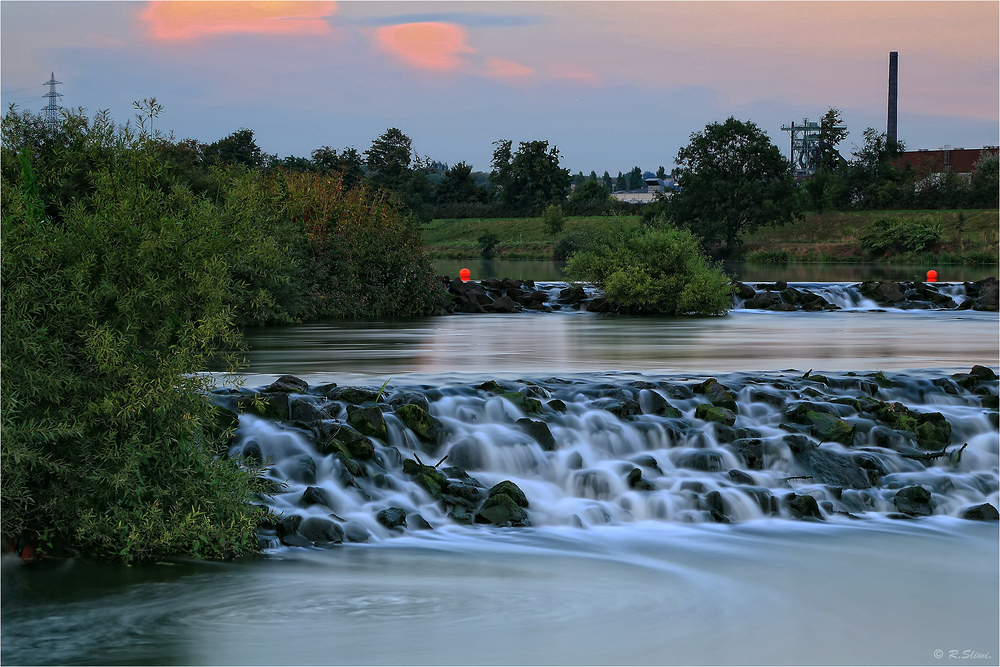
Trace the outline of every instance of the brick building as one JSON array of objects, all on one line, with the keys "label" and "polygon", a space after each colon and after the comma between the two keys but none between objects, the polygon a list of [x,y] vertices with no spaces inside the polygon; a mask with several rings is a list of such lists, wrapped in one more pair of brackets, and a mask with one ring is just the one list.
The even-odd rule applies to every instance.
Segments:
[{"label": "brick building", "polygon": [[933,150],[923,149],[915,151],[907,151],[895,160],[895,164],[900,167],[911,166],[917,174],[928,174],[951,172],[958,174],[965,174],[973,172],[975,165],[981,158],[991,154],[997,154],[1000,149],[994,145],[976,149],[954,148],[947,146],[941,149]]}]

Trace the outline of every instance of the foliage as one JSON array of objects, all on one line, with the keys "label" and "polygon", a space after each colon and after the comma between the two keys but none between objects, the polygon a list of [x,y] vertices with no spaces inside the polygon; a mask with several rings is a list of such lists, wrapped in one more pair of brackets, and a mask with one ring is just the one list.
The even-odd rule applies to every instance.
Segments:
[{"label": "foliage", "polygon": [[820,121],[819,139],[820,143],[819,149],[820,153],[818,171],[827,174],[837,171],[842,165],[843,161],[837,147],[849,134],[848,130],[842,123],[842,116],[839,109],[832,107],[823,115]]},{"label": "foliage", "polygon": [[423,251],[419,233],[409,222],[400,202],[390,193],[372,188],[366,181],[353,188],[346,187],[338,171],[324,176],[311,173],[286,173],[281,175],[281,191],[286,202],[283,213],[300,226],[305,235],[303,289],[308,296],[312,317],[360,318],[409,316],[420,314],[430,309],[442,289]]},{"label": "foliage", "polygon": [[725,242],[729,248],[739,243],[743,235],[751,233],[762,225],[786,223],[801,215],[797,194],[789,163],[764,132],[751,122],[743,122],[731,117],[724,122],[710,124],[701,132],[693,133],[689,144],[679,150],[677,157],[680,190],[671,197],[668,208],[672,221],[690,229],[707,243]]},{"label": "foliage", "polygon": [[609,192],[601,181],[595,180],[589,180],[584,183],[575,189],[570,196],[570,202],[606,202],[609,198]]},{"label": "foliage", "polygon": [[976,164],[971,177],[969,207],[976,208],[997,208],[1000,204],[1000,154],[994,153],[981,157]]},{"label": "foliage", "polygon": [[569,189],[572,180],[568,170],[559,167],[559,153],[555,145],[550,149],[547,141],[520,142],[517,153],[512,153],[512,143],[509,139],[495,142],[490,183],[494,198],[512,213],[523,215],[536,215],[549,205],[563,202]]},{"label": "foliage", "polygon": [[[130,561],[159,556],[223,558],[257,551],[256,526],[264,512],[250,503],[259,485],[253,473],[217,456],[221,432],[204,394],[212,381],[200,372],[211,362],[226,363],[221,351],[241,346],[230,303],[234,284],[226,259],[233,243],[225,222],[209,202],[182,185],[161,188],[162,167],[150,139],[113,126],[104,115],[88,123],[72,113],[49,138],[61,149],[47,148],[45,159],[34,156],[16,127],[26,119],[4,118],[3,165],[19,162],[24,176],[3,170],[2,355],[2,533],[20,541],[43,533],[61,547],[113,560]],[[58,203],[58,216],[50,219],[38,197],[61,190],[51,182],[83,164],[84,197]]]},{"label": "foliage", "polygon": [[481,204],[486,202],[487,196],[486,190],[478,185],[471,173],[472,166],[464,162],[459,162],[446,171],[435,191],[435,198],[438,205],[470,203]]},{"label": "foliage", "polygon": [[747,253],[743,260],[748,263],[765,264],[779,264],[788,263],[792,259],[787,251],[783,250],[763,250]]},{"label": "foliage", "polygon": [[248,168],[264,166],[265,156],[263,152],[255,142],[253,130],[243,128],[205,147],[203,153],[206,165],[241,165]]},{"label": "foliage", "polygon": [[874,220],[860,236],[859,241],[862,248],[872,254],[894,254],[904,252],[919,252],[932,247],[940,241],[943,231],[943,225],[939,218],[930,216],[914,219],[906,219],[884,216]]},{"label": "foliage", "polygon": [[690,232],[672,227],[661,221],[661,226],[653,229],[618,222],[598,231],[586,244],[585,248],[570,257],[566,270],[571,277],[591,281],[603,288],[606,298],[622,312],[634,314],[653,314],[672,315],[687,314],[714,315],[725,314],[731,306],[732,289],[730,280],[720,267],[710,264],[701,252],[697,238]]},{"label": "foliage", "polygon": [[560,233],[564,226],[564,216],[562,207],[558,205],[551,205],[543,211],[542,219],[543,225],[548,233],[554,236]]},{"label": "foliage", "polygon": [[496,253],[496,247],[500,240],[498,236],[495,233],[487,231],[480,235],[477,240],[480,250],[480,256],[484,259],[492,259]]}]

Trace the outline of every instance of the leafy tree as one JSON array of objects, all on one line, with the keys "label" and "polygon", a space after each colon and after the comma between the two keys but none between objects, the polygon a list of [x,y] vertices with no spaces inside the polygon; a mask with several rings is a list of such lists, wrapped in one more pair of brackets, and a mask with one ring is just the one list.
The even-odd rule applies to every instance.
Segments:
[{"label": "leafy tree", "polygon": [[831,106],[820,120],[819,145],[820,152],[819,171],[830,173],[838,171],[844,161],[836,147],[849,135],[847,128],[843,124],[841,111]]},{"label": "leafy tree", "polygon": [[665,168],[664,166],[659,166],[657,171],[656,174],[656,178],[661,179],[666,179],[666,175]]},{"label": "leafy tree", "polygon": [[601,181],[595,180],[589,180],[581,186],[576,189],[570,196],[570,200],[574,202],[603,202],[607,200],[609,193]]},{"label": "leafy tree", "polygon": [[673,220],[690,229],[707,243],[725,242],[730,248],[739,243],[742,235],[753,232],[762,225],[785,223],[800,215],[799,203],[790,165],[766,134],[751,122],[743,122],[731,117],[722,123],[710,123],[703,131],[692,134],[690,143],[678,151],[677,158],[680,190],[669,201]]},{"label": "leafy tree", "polygon": [[479,203],[485,203],[488,194],[485,189],[477,185],[476,180],[472,175],[472,166],[463,161],[456,164],[445,171],[443,178],[436,188],[435,195],[438,204]]},{"label": "leafy tree", "polygon": [[685,314],[716,315],[725,314],[732,305],[730,278],[717,266],[709,263],[700,250],[698,241],[690,231],[675,228],[663,221],[656,229],[617,223],[600,229],[595,236],[587,240],[585,247],[570,257],[566,270],[571,277],[592,281],[604,290],[606,297],[619,312],[642,315],[680,315]]},{"label": "leafy tree", "polygon": [[605,188],[609,193],[614,191],[614,182],[608,171],[605,171],[602,177],[602,180]]},{"label": "leafy tree", "polygon": [[340,152],[328,146],[323,146],[312,151],[311,156],[312,161],[317,167],[320,172],[339,171],[342,175],[344,184],[351,187],[359,183],[364,176],[363,162],[359,153],[353,147],[347,148]]},{"label": "leafy tree", "polygon": [[572,183],[575,187],[583,184],[587,180],[585,176],[581,170],[579,173],[573,176]]},{"label": "leafy tree", "polygon": [[392,187],[402,182],[409,173],[413,159],[412,152],[411,139],[397,128],[390,128],[373,141],[372,145],[364,154],[366,158],[366,164],[370,174],[379,185]]},{"label": "leafy tree", "polygon": [[896,202],[900,195],[900,186],[904,179],[904,171],[892,163],[905,149],[904,143],[887,138],[886,134],[869,127],[864,132],[864,144],[853,153],[855,159],[850,162],[847,178],[846,197],[847,201],[842,201],[843,205],[861,209],[872,209],[883,208]]},{"label": "leafy tree", "polygon": [[510,140],[496,141],[490,181],[496,198],[508,210],[525,215],[536,214],[552,203],[560,203],[565,199],[571,180],[569,171],[559,166],[559,153],[556,147],[550,147],[547,141],[520,142],[517,153],[511,153],[512,144]]},{"label": "leafy tree", "polygon": [[223,165],[238,164],[247,167],[259,167],[265,164],[265,155],[255,141],[253,130],[243,128],[205,147],[203,153],[206,165]]},{"label": "leafy tree", "polygon": [[496,247],[500,240],[498,236],[495,233],[488,231],[482,233],[477,240],[477,242],[480,248],[480,254],[483,259],[492,259],[496,253]]},{"label": "leafy tree", "polygon": [[543,211],[542,219],[543,225],[548,233],[554,236],[558,234],[562,231],[564,224],[564,214],[561,205],[551,205]]},{"label": "leafy tree", "polygon": [[599,179],[596,173],[597,172],[592,170],[589,175],[588,180],[592,181],[596,181]]},{"label": "leafy tree", "polygon": [[997,208],[1000,203],[1000,155],[993,153],[980,158],[971,176],[970,191],[970,206],[980,208]]},{"label": "leafy tree", "polygon": [[615,181],[615,188],[620,191],[629,189],[627,181],[625,177],[621,171],[620,171]]},{"label": "leafy tree", "polygon": [[644,184],[643,171],[636,165],[630,172],[627,178],[628,184],[628,189],[633,190],[641,188]]}]

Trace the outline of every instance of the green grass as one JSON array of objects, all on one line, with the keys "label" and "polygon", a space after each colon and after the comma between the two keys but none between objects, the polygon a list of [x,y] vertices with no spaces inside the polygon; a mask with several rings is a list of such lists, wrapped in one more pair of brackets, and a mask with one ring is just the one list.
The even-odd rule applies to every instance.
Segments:
[{"label": "green grass", "polygon": [[[746,259],[787,257],[789,261],[819,262],[872,261],[859,244],[859,238],[871,222],[886,215],[905,219],[935,216],[940,218],[944,229],[940,248],[933,254],[936,262],[963,264],[996,264],[1000,239],[998,210],[963,210],[965,219],[959,235],[958,210],[936,211],[867,211],[807,213],[804,220],[777,227],[763,227],[745,239],[741,252]],[[478,237],[486,231],[494,232],[500,239],[496,257],[502,259],[551,259],[555,237],[547,233],[540,218],[436,219],[421,229],[424,246],[432,258],[474,258],[479,256]],[[609,224],[612,217],[592,216],[588,217],[566,217],[563,234]],[[899,256],[888,261],[922,261],[922,257]]]}]

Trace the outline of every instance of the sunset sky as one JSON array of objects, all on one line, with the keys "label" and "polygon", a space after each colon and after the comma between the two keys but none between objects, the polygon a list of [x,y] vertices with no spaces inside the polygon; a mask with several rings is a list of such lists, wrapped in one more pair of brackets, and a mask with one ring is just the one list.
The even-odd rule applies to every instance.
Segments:
[{"label": "sunset sky", "polygon": [[165,109],[155,128],[210,143],[243,127],[254,130],[259,146],[268,154],[305,156],[319,146],[366,148],[387,128],[397,127],[411,137],[417,154],[451,164],[464,160],[488,172],[495,140],[546,140],[559,147],[563,165],[574,172],[670,169],[690,134],[729,116],[756,122],[787,155],[789,140],[781,125],[820,117],[831,105],[840,109],[851,133],[840,149],[848,156],[869,126],[885,131],[888,53],[899,51],[899,136],[909,148],[972,147],[1000,144],[1000,2],[318,2],[62,2],[2,0],[0,8],[0,99],[40,112],[50,73],[54,71],[63,106],[109,111],[121,123],[133,117],[132,101],[155,96]]}]

